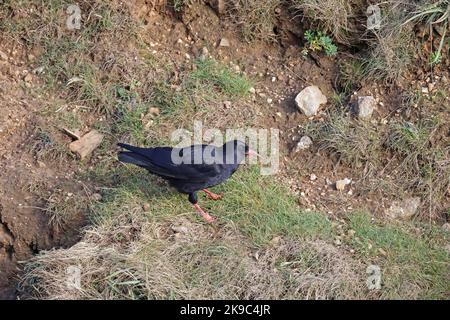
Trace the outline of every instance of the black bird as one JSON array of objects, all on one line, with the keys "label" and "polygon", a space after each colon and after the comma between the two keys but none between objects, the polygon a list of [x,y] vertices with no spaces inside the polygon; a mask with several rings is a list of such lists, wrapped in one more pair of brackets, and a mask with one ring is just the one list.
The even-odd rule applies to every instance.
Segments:
[{"label": "black bird", "polygon": [[219,200],[221,196],[208,191],[207,188],[220,184],[229,178],[238,168],[240,163],[244,160],[246,155],[259,155],[253,151],[243,142],[239,140],[230,140],[221,147],[217,147],[210,145],[194,145],[183,148],[160,147],[150,148],[141,148],[122,143],[117,144],[128,151],[119,152],[118,158],[121,162],[133,164],[146,169],[151,173],[161,177],[166,180],[180,193],[188,194],[188,198],[195,208],[207,222],[211,222],[215,219],[198,206],[198,201],[197,192],[202,190],[206,193],[208,198],[214,200]]}]

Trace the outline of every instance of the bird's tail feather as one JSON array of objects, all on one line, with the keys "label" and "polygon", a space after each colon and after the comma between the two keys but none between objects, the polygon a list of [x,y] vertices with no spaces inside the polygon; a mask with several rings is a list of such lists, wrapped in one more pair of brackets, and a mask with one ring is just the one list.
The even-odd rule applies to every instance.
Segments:
[{"label": "bird's tail feather", "polygon": [[148,160],[144,157],[136,153],[132,152],[124,151],[120,151],[118,157],[119,161],[136,165],[145,168],[150,164]]}]

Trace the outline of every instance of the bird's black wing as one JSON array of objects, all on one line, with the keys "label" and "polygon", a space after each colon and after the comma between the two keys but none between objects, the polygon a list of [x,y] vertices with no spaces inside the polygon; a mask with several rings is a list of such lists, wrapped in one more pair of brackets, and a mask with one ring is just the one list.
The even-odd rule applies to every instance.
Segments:
[{"label": "bird's black wing", "polygon": [[[121,143],[118,145],[130,151],[128,152],[121,152],[118,159],[124,162],[132,163],[145,168],[154,173],[160,176],[179,180],[200,181],[217,176],[221,171],[220,165],[216,164],[200,164],[182,163],[178,164],[173,161],[172,157],[174,148],[167,147],[141,148]],[[175,152],[192,152],[195,146],[191,146],[183,149],[175,149]],[[208,145],[201,145],[202,149]]]}]

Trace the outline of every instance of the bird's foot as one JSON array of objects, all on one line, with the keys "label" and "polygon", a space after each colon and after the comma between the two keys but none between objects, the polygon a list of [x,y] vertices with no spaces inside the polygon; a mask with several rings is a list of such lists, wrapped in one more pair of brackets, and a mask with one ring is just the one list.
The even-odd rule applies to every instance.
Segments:
[{"label": "bird's foot", "polygon": [[199,214],[200,214],[205,221],[209,223],[212,223],[215,219],[206,212],[197,204],[194,205],[194,206]]},{"label": "bird's foot", "polygon": [[217,194],[213,193],[206,189],[203,189],[204,193],[205,192],[208,199],[216,201],[216,200],[220,200],[223,196],[223,193],[219,194]]}]

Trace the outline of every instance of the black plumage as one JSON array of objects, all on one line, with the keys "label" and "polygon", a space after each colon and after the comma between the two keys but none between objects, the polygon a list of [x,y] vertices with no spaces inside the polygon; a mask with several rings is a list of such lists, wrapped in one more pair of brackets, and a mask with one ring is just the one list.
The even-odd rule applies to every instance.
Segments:
[{"label": "black plumage", "polygon": [[146,169],[151,173],[156,175],[166,180],[179,192],[189,195],[188,199],[202,215],[207,221],[213,221],[211,217],[198,206],[198,202],[197,191],[204,190],[211,199],[217,200],[221,197],[208,191],[207,188],[217,185],[225,181],[235,172],[250,150],[244,142],[237,140],[232,140],[220,147],[216,147],[211,145],[194,145],[183,148],[160,147],[150,148],[142,148],[120,143],[118,145],[128,151],[120,151],[118,157],[121,162],[133,164]]}]

